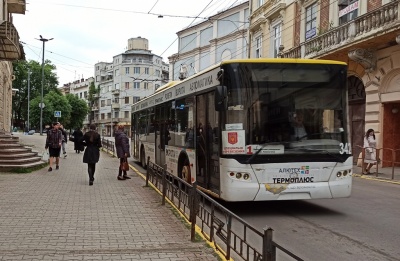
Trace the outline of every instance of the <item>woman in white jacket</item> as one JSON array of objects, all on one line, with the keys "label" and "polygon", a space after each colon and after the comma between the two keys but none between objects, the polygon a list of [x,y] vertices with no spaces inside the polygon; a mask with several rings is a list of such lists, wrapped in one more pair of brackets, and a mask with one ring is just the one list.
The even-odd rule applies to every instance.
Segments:
[{"label": "woman in white jacket", "polygon": [[371,167],[377,163],[376,150],[376,140],[375,136],[374,131],[373,129],[369,129],[366,133],[364,138],[364,142],[365,154],[363,168],[363,174],[365,175],[370,174],[370,171]]}]

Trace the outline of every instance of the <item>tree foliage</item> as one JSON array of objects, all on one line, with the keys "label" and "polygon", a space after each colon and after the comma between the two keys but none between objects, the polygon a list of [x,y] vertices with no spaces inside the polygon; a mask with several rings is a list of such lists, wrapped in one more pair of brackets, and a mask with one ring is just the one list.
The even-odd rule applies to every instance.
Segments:
[{"label": "tree foliage", "polygon": [[[72,107],[69,103],[67,98],[56,91],[52,91],[45,95],[43,100],[45,105],[43,109],[43,125],[51,125],[51,123],[57,120],[64,124],[69,122],[71,117]],[[40,95],[31,101],[30,106],[31,118],[30,116],[31,121],[31,125],[39,129],[40,127],[40,110],[39,106],[40,100]],[[54,111],[61,111],[61,118],[54,118]]]},{"label": "tree foliage", "polygon": [[[42,82],[42,65],[36,61],[31,60],[29,61],[21,60],[13,62],[13,70],[16,78],[13,82],[13,88],[18,89],[17,94],[13,98],[13,110],[16,122],[22,122],[27,120],[28,102],[28,69],[30,72],[29,82],[30,92],[30,98],[31,102],[38,97],[40,102]],[[44,64],[43,93],[44,96],[50,92],[55,91],[60,92],[57,90],[58,82],[57,75],[55,74],[56,66],[52,64],[50,60],[46,60]],[[31,118],[36,116],[31,112]],[[35,108],[39,108],[38,103]]]},{"label": "tree foliage", "polygon": [[69,103],[72,107],[73,109],[70,115],[70,119],[65,122],[64,125],[65,128],[68,129],[82,128],[83,122],[89,111],[89,107],[85,101],[72,94],[68,94],[65,96]]}]

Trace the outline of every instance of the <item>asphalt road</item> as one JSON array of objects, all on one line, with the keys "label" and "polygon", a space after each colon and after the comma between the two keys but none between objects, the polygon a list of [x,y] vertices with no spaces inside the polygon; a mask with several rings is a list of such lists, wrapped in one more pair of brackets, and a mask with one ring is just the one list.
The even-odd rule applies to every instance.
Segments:
[{"label": "asphalt road", "polygon": [[[351,198],[302,201],[259,202],[245,203],[230,203],[226,205],[230,210],[261,231],[266,227],[274,228],[274,240],[288,249],[304,260],[322,260],[326,261],[349,260],[400,260],[400,228],[399,224],[400,218],[400,185],[354,178],[352,194]],[[279,261],[292,260],[278,251],[277,256]]]}]

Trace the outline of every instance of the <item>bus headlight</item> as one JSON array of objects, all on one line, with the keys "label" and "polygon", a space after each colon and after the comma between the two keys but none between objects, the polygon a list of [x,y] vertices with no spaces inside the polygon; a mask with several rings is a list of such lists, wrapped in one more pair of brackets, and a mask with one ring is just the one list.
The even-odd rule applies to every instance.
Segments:
[{"label": "bus headlight", "polygon": [[337,172],[336,176],[338,177],[338,178],[342,176],[342,172],[338,171],[340,172]]},{"label": "bus headlight", "polygon": [[348,172],[346,169],[343,173],[343,176],[347,176]]},{"label": "bus headlight", "polygon": [[232,171],[227,173],[230,178],[237,180],[250,181],[251,179],[251,177],[249,173],[235,172]]}]

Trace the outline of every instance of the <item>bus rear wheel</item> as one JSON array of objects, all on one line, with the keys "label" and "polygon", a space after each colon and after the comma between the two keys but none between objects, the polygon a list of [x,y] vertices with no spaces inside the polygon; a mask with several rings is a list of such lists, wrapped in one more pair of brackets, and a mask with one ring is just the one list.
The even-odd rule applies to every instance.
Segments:
[{"label": "bus rear wheel", "polygon": [[143,168],[146,169],[147,167],[146,157],[145,156],[144,149],[142,149],[140,155],[140,161]]}]

